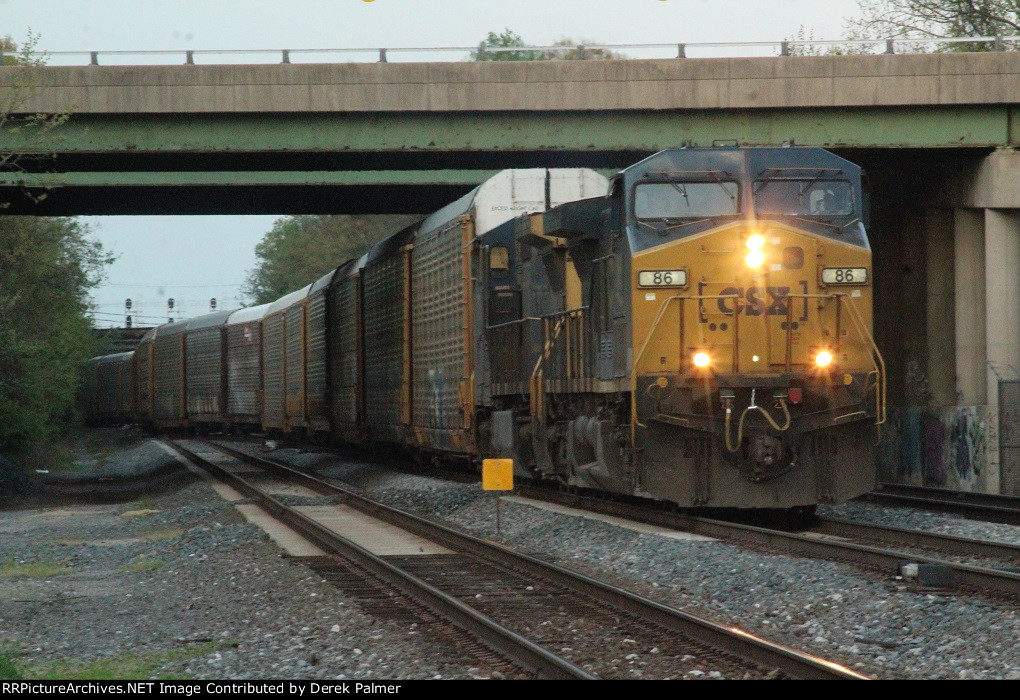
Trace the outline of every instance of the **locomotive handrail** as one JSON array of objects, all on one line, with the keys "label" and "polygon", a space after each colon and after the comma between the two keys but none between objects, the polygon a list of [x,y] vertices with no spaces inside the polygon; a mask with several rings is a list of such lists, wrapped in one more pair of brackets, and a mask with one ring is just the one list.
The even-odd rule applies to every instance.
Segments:
[{"label": "locomotive handrail", "polygon": [[[545,362],[549,357],[564,325],[568,323],[570,318],[583,318],[584,311],[590,307],[584,306],[547,315],[537,319],[545,322],[543,334],[544,338],[543,351],[536,362],[529,382],[530,386],[530,398],[532,417],[539,421],[540,425],[544,427],[546,423],[544,410],[545,386],[543,379]],[[549,321],[556,319],[551,336],[549,330]],[[569,357],[568,359],[568,373],[569,371]]]},{"label": "locomotive handrail", "polygon": [[[688,299],[736,299],[739,295],[734,294],[722,295],[681,295],[677,294],[664,299],[650,329],[647,334],[639,352],[635,357],[631,369],[631,447],[636,447],[636,429],[640,424],[637,417],[637,368],[668,306],[675,300],[679,301],[680,311],[680,325],[681,339],[683,339],[683,302]],[[734,322],[734,331],[736,334],[736,322]],[[735,357],[737,348],[734,348]]]},{"label": "locomotive handrail", "polygon": [[[837,300],[841,310],[844,302],[851,311],[850,315],[861,338],[870,346],[872,353],[873,372],[876,376],[875,392],[876,412],[876,427],[880,428],[886,421],[886,384],[884,359],[850,295],[843,293],[815,294],[793,294],[785,295],[789,299],[806,299]],[[737,294],[723,295],[678,295],[664,299],[656,316],[633,363],[631,370],[631,447],[636,446],[636,429],[640,424],[637,417],[637,368],[669,305],[674,301],[679,301],[681,351],[685,341],[685,334],[683,310],[683,302],[687,300],[696,300],[738,298]],[[789,321],[793,304],[787,304],[786,351],[786,370],[791,372],[792,348],[792,325]],[[739,344],[735,341],[733,349],[735,364],[739,351]],[[734,335],[737,328],[736,320],[738,316],[734,313]],[[837,310],[837,342],[840,315]]]},{"label": "locomotive handrail", "polygon": [[[829,294],[788,294],[786,298],[823,299],[836,299],[842,306],[845,302],[851,313],[851,317],[861,338],[869,344],[873,354],[872,360],[876,377],[876,426],[882,426],[886,421],[886,371],[884,359],[865,323],[851,296],[845,293],[833,293]],[[787,337],[789,342],[790,334],[790,327],[788,323]],[[792,307],[788,304],[788,310]]]},{"label": "locomotive handrail", "polygon": [[559,316],[574,314],[576,312],[582,312],[590,309],[589,305],[578,307],[537,317],[526,317],[498,324],[486,326],[486,330],[493,330],[530,321],[541,321]]},{"label": "locomotive handrail", "polygon": [[869,342],[876,361],[876,403],[877,407],[876,426],[880,428],[886,421],[887,400],[886,393],[886,369],[883,357],[873,337],[868,331],[859,310],[851,297],[845,294],[841,294],[837,296],[845,297],[853,319],[858,328],[858,332]]}]

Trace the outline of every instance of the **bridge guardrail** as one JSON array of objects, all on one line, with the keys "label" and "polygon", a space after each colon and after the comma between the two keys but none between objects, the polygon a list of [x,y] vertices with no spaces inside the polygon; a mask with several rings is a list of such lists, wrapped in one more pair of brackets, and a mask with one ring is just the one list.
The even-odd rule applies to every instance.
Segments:
[{"label": "bridge guardrail", "polygon": [[[305,62],[389,62],[393,59],[408,61],[457,61],[472,60],[472,54],[531,53],[544,58],[571,53],[582,60],[600,51],[638,51],[641,55],[621,55],[623,59],[658,58],[830,55],[834,52],[856,55],[910,53],[933,53],[960,45],[983,45],[993,52],[1020,49],[1020,36],[976,36],[946,38],[901,37],[865,39],[752,41],[746,42],[689,42],[665,43],[592,44],[510,47],[464,46],[440,47],[378,47],[295,49],[256,49],[57,51],[33,52],[29,57],[44,60],[50,65],[139,65],[218,64],[217,58],[234,57],[234,61],[221,62],[259,64]],[[0,65],[4,54],[0,51]]]}]

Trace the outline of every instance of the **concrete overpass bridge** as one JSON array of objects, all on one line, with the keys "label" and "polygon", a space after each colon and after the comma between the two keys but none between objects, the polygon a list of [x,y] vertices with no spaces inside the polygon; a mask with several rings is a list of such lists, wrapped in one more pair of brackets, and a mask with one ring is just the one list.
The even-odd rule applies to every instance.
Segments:
[{"label": "concrete overpass bridge", "polygon": [[[716,143],[819,145],[856,155],[863,149],[951,149],[965,160],[1020,142],[1020,54],[1000,53],[600,61],[46,67],[40,70],[24,111],[70,114],[68,122],[45,140],[30,130],[0,132],[0,150],[56,155],[30,166],[38,172],[0,177],[0,189],[42,185],[58,186],[39,204],[5,191],[13,213],[150,213],[427,212],[501,168],[546,165],[618,168],[665,147]],[[15,81],[16,68],[0,68],[0,91]],[[945,153],[931,163],[946,166]]]},{"label": "concrete overpass bridge", "polygon": [[[838,152],[868,169],[873,185],[871,238],[875,254],[876,334],[890,369],[890,401],[904,409],[887,442],[886,467],[915,482],[940,472],[949,482],[1020,494],[1020,369],[1020,153],[1020,53],[544,62],[218,66],[51,67],[39,71],[39,88],[28,96],[24,111],[68,113],[68,122],[44,138],[30,130],[0,130],[0,152],[26,153],[27,172],[0,173],[0,197],[12,204],[4,212],[46,215],[150,213],[409,213],[430,211],[450,201],[497,169],[540,165],[618,168],[660,149],[684,144],[819,145]],[[15,82],[14,69],[0,67],[0,91]],[[23,196],[25,190],[49,195],[40,201]]]}]

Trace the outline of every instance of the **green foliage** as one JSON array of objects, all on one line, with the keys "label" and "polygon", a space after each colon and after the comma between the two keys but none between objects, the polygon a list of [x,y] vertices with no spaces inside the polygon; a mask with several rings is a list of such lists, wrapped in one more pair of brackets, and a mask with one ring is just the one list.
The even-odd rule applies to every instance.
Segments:
[{"label": "green foliage", "polygon": [[23,677],[20,671],[13,661],[6,656],[0,655],[0,681],[14,681],[23,680]]},{"label": "green foliage", "polygon": [[0,323],[0,439],[0,453],[17,454],[37,443],[55,439],[73,422],[75,397],[83,361],[93,354],[94,342],[87,313],[89,309],[88,292],[100,282],[105,268],[112,260],[99,243],[89,238],[87,228],[73,219],[0,216]]},{"label": "green foliage", "polygon": [[525,48],[527,45],[519,35],[508,28],[501,33],[489,32],[485,40],[481,42],[479,50],[472,53],[472,61],[522,61],[543,60],[543,52],[530,50],[490,52],[486,50],[491,48],[510,49]]},{"label": "green foliage", "polygon": [[24,664],[23,676],[35,680],[145,680],[153,678],[170,679],[168,675],[160,673],[160,668],[169,663],[179,662],[203,657],[218,651],[236,647],[238,643],[232,639],[194,644],[178,649],[124,653],[104,659],[86,660],[67,659],[39,664]]},{"label": "green foliage", "polygon": [[[29,32],[26,39],[19,48],[10,35],[0,37],[1,65],[10,67],[9,86],[0,90],[0,131],[30,134],[29,147],[22,152],[0,152],[0,170],[19,172],[46,172],[55,157],[50,151],[52,140],[56,135],[55,130],[67,121],[69,114],[31,113],[27,104],[38,92],[47,88],[40,69],[45,65],[46,55],[35,52],[40,37]],[[33,189],[23,188],[21,194],[37,202],[46,198],[49,186]],[[0,200],[0,208],[8,208],[9,202]]]},{"label": "green foliage", "polygon": [[60,565],[37,562],[33,562],[20,564],[15,562],[0,563],[0,580],[13,579],[44,579],[71,574],[71,569]]},{"label": "green foliage", "polygon": [[[811,42],[816,41],[813,30],[809,31],[802,24],[793,37],[786,40],[793,43],[789,46],[789,56],[837,56],[874,54],[874,45],[846,43],[834,44],[823,46],[802,45],[797,42]],[[868,38],[857,29],[850,29],[844,39],[848,41],[863,40]]]},{"label": "green foliage", "polygon": [[276,221],[273,227],[256,247],[257,265],[250,272],[243,288],[244,293],[255,305],[271,302],[290,292],[305,286],[350,259],[358,257],[368,250],[374,243],[416,221],[419,217],[397,216],[309,216],[287,216]]},{"label": "green foliage", "polygon": [[[564,49],[532,49],[520,36],[508,28],[501,33],[490,32],[477,51],[472,52],[471,61],[527,61],[550,60],[593,60],[626,58],[623,54],[606,49],[594,49],[586,48],[582,51],[579,47],[599,43],[585,40],[576,40],[566,37],[554,42],[553,46]],[[488,51],[494,49],[515,49],[513,50]]]}]

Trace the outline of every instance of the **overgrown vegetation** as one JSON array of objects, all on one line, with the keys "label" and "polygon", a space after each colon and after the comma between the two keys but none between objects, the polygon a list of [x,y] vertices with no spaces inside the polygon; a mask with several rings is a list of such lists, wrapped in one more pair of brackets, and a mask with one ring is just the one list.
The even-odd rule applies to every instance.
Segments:
[{"label": "overgrown vegetation", "polygon": [[[478,50],[472,52],[471,59],[475,61],[527,61],[550,60],[592,60],[625,58],[623,54],[608,49],[594,48],[586,48],[592,44],[598,45],[599,42],[583,39],[577,40],[565,37],[553,43],[553,47],[564,47],[560,49],[535,49],[518,34],[507,28],[502,33],[489,32],[485,40],[480,43]],[[505,49],[492,52],[488,49]],[[583,51],[577,47],[585,46]]]},{"label": "overgrown vegetation", "polygon": [[[89,234],[88,228],[74,219],[0,216],[0,456],[21,457],[64,434],[74,422],[74,405],[82,364],[95,350],[89,317],[89,292],[99,284],[112,257]],[[30,34],[19,50],[9,35],[0,39],[6,70],[13,70],[8,88],[0,88],[0,130],[20,135],[33,154],[0,152],[0,171],[45,173],[46,146],[67,115],[25,114],[27,101],[43,87],[39,70],[44,61],[34,53],[38,37]],[[0,492],[20,486],[22,478],[9,462],[0,461]],[[46,196],[45,188],[22,193],[37,200]],[[0,209],[10,203],[0,198]]]},{"label": "overgrown vegetation", "polygon": [[224,640],[189,645],[179,649],[131,653],[125,653],[98,660],[85,660],[69,659],[39,663],[21,662],[16,664],[10,651],[0,651],[0,680],[8,680],[4,673],[9,672],[12,676],[9,680],[80,680],[87,681],[110,680],[145,680],[153,678],[167,680],[178,677],[159,673],[160,668],[169,663],[199,658],[221,650],[238,646],[236,641]]},{"label": "overgrown vegetation", "polygon": [[0,681],[12,681],[23,680],[23,676],[13,660],[5,656],[3,652],[0,652]]},{"label": "overgrown vegetation", "polygon": [[71,569],[60,565],[37,562],[20,563],[14,562],[0,563],[0,580],[13,579],[33,579],[67,575],[71,573]]},{"label": "overgrown vegetation", "polygon": [[346,261],[360,256],[379,240],[418,220],[416,216],[318,216],[306,215],[280,218],[256,247],[257,265],[249,274],[242,291],[254,305],[271,302],[290,292],[305,286]]},{"label": "overgrown vegetation", "polygon": [[[1020,34],[1020,0],[859,0],[861,18],[848,21],[848,29],[880,37],[927,38],[952,38],[976,36],[1006,36]],[[995,47],[989,43],[964,43],[943,47],[950,50],[987,51]]]},{"label": "overgrown vegetation", "polygon": [[90,239],[86,227],[71,219],[0,216],[0,342],[0,428],[0,453],[17,455],[38,443],[50,441],[62,434],[73,421],[75,396],[83,363],[95,350],[89,317],[89,291],[101,281],[106,265],[113,261],[97,241]]}]

